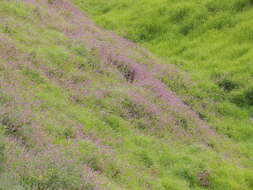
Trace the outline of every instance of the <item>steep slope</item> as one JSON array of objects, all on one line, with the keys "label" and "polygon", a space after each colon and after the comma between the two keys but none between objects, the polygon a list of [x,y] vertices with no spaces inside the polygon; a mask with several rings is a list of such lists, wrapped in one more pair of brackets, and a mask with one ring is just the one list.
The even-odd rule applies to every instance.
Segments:
[{"label": "steep slope", "polygon": [[[251,189],[253,180],[251,160],[252,153],[246,149],[246,145],[234,142],[226,137],[217,134],[215,130],[176,95],[160,80],[168,76],[188,81],[188,76],[170,64],[164,64],[148,52],[135,44],[99,28],[71,3],[65,0],[45,1],[30,0],[20,1],[1,0],[0,5],[0,60],[1,94],[0,98],[1,108],[0,116],[1,126],[1,149],[2,169],[0,177],[0,189],[74,189],[176,189]],[[181,85],[181,81],[172,80],[174,85]]]},{"label": "steep slope", "polygon": [[[141,43],[158,55],[163,57],[170,62],[187,71],[195,82],[194,87],[174,86],[170,84],[169,87],[183,96],[194,96],[190,100],[186,98],[186,102],[199,111],[203,117],[210,121],[215,128],[220,132],[238,141],[246,141],[250,143],[252,148],[252,135],[253,125],[251,121],[252,115],[252,84],[252,75],[253,71],[252,64],[253,47],[252,45],[253,33],[252,25],[253,5],[251,0],[181,0],[177,1],[173,0],[141,0],[137,1],[129,0],[75,0],[74,2],[84,10],[89,12],[97,22],[108,29],[114,30],[132,40]],[[215,113],[216,117],[209,113]],[[166,77],[165,81],[169,82]]]}]

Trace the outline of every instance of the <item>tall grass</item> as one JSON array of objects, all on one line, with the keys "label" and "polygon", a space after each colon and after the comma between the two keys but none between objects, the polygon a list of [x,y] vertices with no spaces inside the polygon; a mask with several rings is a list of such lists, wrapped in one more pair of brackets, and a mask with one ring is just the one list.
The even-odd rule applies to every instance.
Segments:
[{"label": "tall grass", "polygon": [[[190,140],[176,137],[167,129],[172,126],[166,125],[159,128],[159,116],[153,116],[141,102],[135,102],[126,94],[130,90],[137,90],[123,79],[116,67],[101,64],[92,51],[87,49],[85,45],[67,37],[62,31],[62,27],[71,27],[72,22],[68,22],[66,14],[53,14],[49,17],[47,6],[33,7],[19,1],[12,1],[2,0],[0,4],[0,36],[0,136],[0,189],[6,190],[19,189],[68,189],[72,190],[115,189],[134,189],[138,190],[149,189],[165,190],[170,189],[206,189],[225,190],[252,189],[252,172],[251,159],[252,153],[248,148],[251,144],[241,144],[222,138],[222,145],[215,141],[207,147],[197,139]],[[183,94],[190,92],[188,98],[194,99],[193,105],[199,106],[196,102],[209,97],[207,91],[203,92],[194,86],[191,92],[182,74],[172,80],[168,80],[169,76],[161,79],[175,90]],[[238,133],[236,127],[241,128],[233,119],[238,116],[245,122],[248,115],[239,107],[224,101],[220,106],[220,114],[231,115],[221,126],[234,123],[234,134]],[[238,89],[237,84],[231,79],[218,83],[228,91]],[[122,10],[132,6],[125,1],[118,5],[118,1],[107,1],[113,4],[112,8]],[[187,128],[191,118],[182,118],[178,117],[180,121],[179,125]],[[249,129],[245,127],[246,132],[240,133],[238,139],[242,139],[242,134],[249,135]],[[109,13],[111,9],[104,5],[96,4],[104,7],[103,12]],[[153,39],[152,35],[146,35],[141,40]],[[147,98],[150,92],[140,90]],[[246,99],[250,101],[250,90]],[[160,32],[149,26],[151,31]],[[212,86],[214,90],[220,87]],[[250,137],[244,136],[243,140]]]},{"label": "tall grass", "polygon": [[[158,55],[188,72],[193,80],[193,86],[186,85],[186,89],[183,85],[175,87],[170,80],[162,79],[167,82],[169,87],[185,97],[194,96],[193,100],[186,100],[192,107],[200,112],[207,120],[212,121],[217,130],[237,140],[249,141],[252,144],[252,133],[253,127],[250,119],[252,116],[252,76],[253,70],[252,63],[253,48],[252,44],[253,36],[252,18],[253,12],[253,4],[251,0],[206,0],[202,1],[196,0],[187,1],[185,0],[175,1],[155,0],[157,1],[145,0],[136,1],[128,0],[111,0],[107,1],[99,0],[74,0],[74,2],[84,10],[89,12],[92,17],[100,24],[108,29],[113,30],[129,39],[142,44]],[[216,118],[220,121],[214,121],[207,112],[216,113]],[[200,108],[207,103],[206,111]],[[215,102],[215,105],[208,104],[208,102]]]}]

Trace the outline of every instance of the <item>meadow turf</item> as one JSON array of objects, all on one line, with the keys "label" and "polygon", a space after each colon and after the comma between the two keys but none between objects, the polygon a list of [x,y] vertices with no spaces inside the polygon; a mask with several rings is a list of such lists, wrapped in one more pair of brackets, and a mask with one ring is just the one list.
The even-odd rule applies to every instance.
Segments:
[{"label": "meadow turf", "polygon": [[[127,0],[74,0],[75,3],[84,10],[102,26],[119,34],[133,41],[140,43],[165,60],[165,62],[174,64],[188,73],[193,80],[192,85],[180,78],[176,79],[183,84],[176,86],[169,76],[162,79],[173,90],[185,97],[185,101],[193,107],[193,109],[200,111],[205,119],[210,121],[217,130],[226,135],[237,140],[247,141],[252,144],[253,134],[252,116],[253,100],[253,84],[252,80],[253,70],[253,43],[252,45],[253,35],[252,19],[253,13],[253,2],[250,0],[225,0],[221,1],[217,0],[182,0],[178,1],[168,0],[141,0],[137,1]],[[216,114],[213,119],[210,113]]]},{"label": "meadow turf", "polygon": [[[218,51],[213,43],[207,50],[218,52],[213,61],[206,58],[205,66],[198,67],[201,58],[189,55],[189,51],[199,51],[202,56],[211,57],[211,52],[204,54],[204,48],[197,48],[201,36],[189,29],[188,34],[177,32],[187,17],[178,18],[178,23],[169,22],[167,27],[162,20],[170,17],[148,17],[144,14],[157,14],[160,7],[165,7],[161,12],[171,9],[176,12],[181,9],[195,13],[194,2],[186,4],[182,1],[175,1],[175,6],[166,6],[167,1],[149,1],[109,1],[76,1],[81,8],[94,14],[97,21],[133,40],[143,43],[156,53],[159,53],[190,73],[191,79],[188,78],[188,74],[179,70],[167,70],[157,77],[176,93],[219,133],[214,138],[193,132],[198,126],[186,115],[175,112],[166,107],[163,101],[155,97],[152,91],[145,87],[130,84],[124,77],[125,70],[112,65],[107,65],[100,60],[96,49],[92,49],[80,39],[71,38],[67,31],[75,31],[77,26],[72,23],[72,13],[62,10],[56,11],[52,5],[53,1],[36,1],[39,6],[19,0],[12,1],[0,0],[0,190],[38,190],[94,190],[99,189],[118,190],[122,189],[137,190],[149,189],[160,190],[199,190],[203,189],[224,190],[253,190],[252,156],[253,151],[250,95],[250,82],[240,82],[237,74],[232,72],[226,64],[243,69],[245,65],[236,58],[229,62],[228,57],[229,46],[234,44],[229,38],[230,31],[222,36],[224,51]],[[243,4],[236,12],[238,17],[229,19],[240,19],[246,10],[250,14],[249,4]],[[135,101],[133,95],[136,91],[142,98],[146,98],[148,102]],[[190,136],[176,136],[175,125]],[[248,75],[241,71],[241,81],[250,79],[250,69],[247,69]],[[211,38],[214,29],[202,35],[210,35],[206,45],[216,40]],[[157,115],[148,109],[150,105],[158,107]],[[186,52],[176,53],[176,49],[182,47],[184,42]],[[227,78],[216,73],[222,66]],[[148,18],[157,19],[144,26]],[[249,48],[248,54],[251,48],[237,42],[239,47]],[[143,63],[149,65],[147,58],[142,58]],[[240,57],[252,59],[247,53]],[[218,69],[210,69],[213,62]],[[233,13],[225,5],[224,10]],[[137,48],[132,51],[139,56]],[[100,40],[111,41],[100,36]],[[151,27],[154,23],[161,28]],[[173,116],[171,121],[163,120]],[[223,59],[219,59],[219,55],[224,54]],[[212,78],[215,72],[217,78]],[[144,32],[144,36],[138,36]]]}]

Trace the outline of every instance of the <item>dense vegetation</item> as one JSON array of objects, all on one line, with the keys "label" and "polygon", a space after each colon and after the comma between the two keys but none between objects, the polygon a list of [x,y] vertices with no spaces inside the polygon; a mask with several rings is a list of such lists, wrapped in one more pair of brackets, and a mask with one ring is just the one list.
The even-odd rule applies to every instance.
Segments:
[{"label": "dense vegetation", "polygon": [[[0,0],[0,190],[7,190],[88,190],[103,189],[114,190],[127,189],[141,190],[145,189],[164,190],[199,190],[203,189],[224,190],[253,189],[252,156],[253,156],[252,125],[250,120],[251,100],[250,82],[244,82],[250,79],[250,53],[251,44],[244,38],[251,35],[249,30],[239,30],[243,26],[248,29],[250,19],[240,22],[244,14],[250,18],[250,2],[245,1],[240,5],[235,1],[229,6],[218,1],[179,1],[140,1],[114,0],[102,1],[95,0],[75,1],[81,8],[95,14],[97,21],[133,40],[143,43],[153,50],[189,72],[191,76],[164,61],[159,61],[140,48],[124,46],[110,35],[85,21],[86,27],[80,27],[79,12],[61,5],[64,1],[22,1]],[[124,61],[110,60],[116,64],[106,64],[99,54],[100,48],[91,48],[85,38],[96,38],[109,49],[115,46],[121,51],[129,52],[131,59],[140,61],[151,69],[159,64],[164,69],[155,76],[173,90],[177,92],[190,107],[197,112],[200,118],[211,124],[216,131],[210,134],[200,128],[193,115],[178,110],[156,95],[149,85],[140,85],[129,79],[130,71]],[[225,33],[218,34],[218,28],[208,28],[208,21],[219,22],[219,14],[235,14],[235,17],[223,17],[234,21],[234,25],[219,28]],[[197,13],[201,17],[206,14],[205,9],[195,7],[208,5],[212,6],[213,12],[206,15],[206,21],[196,18]],[[230,56],[243,46],[248,50],[245,54]],[[206,23],[195,29],[195,21]],[[200,60],[206,63],[199,68]],[[121,55],[126,59],[123,52],[115,52]],[[240,31],[246,35],[240,38]],[[229,40],[236,34],[234,41]],[[218,68],[211,69],[212,64]],[[221,40],[221,43],[210,43]],[[223,47],[222,51],[217,47]],[[86,31],[85,35],[80,34]]]},{"label": "dense vegetation", "polygon": [[[141,0],[137,1],[129,0],[75,0],[76,4],[85,10],[89,12],[98,23],[107,28],[115,31],[129,39],[144,45],[158,55],[163,57],[170,63],[174,64],[188,72],[195,81],[194,87],[188,85],[185,90],[183,85],[177,86],[169,85],[173,90],[186,96],[192,95],[195,98],[186,101],[196,109],[201,110],[200,106],[196,106],[201,101],[210,106],[202,111],[205,117],[210,120],[213,120],[209,114],[215,112],[220,116],[218,120],[213,122],[213,126],[234,139],[252,142],[253,137],[252,134],[253,126],[251,121],[253,105],[253,85],[252,81],[253,71],[253,67],[252,63],[253,59],[253,2],[249,0],[160,0]],[[215,101],[217,105],[209,105],[210,101]]]}]

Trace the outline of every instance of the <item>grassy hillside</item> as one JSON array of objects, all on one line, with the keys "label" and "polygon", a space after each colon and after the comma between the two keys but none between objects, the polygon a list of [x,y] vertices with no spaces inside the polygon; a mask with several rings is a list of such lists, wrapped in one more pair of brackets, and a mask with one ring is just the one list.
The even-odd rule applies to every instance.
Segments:
[{"label": "grassy hillside", "polygon": [[[99,189],[118,190],[122,189],[137,190],[149,189],[160,190],[199,190],[203,189],[224,190],[253,189],[252,156],[252,130],[250,121],[248,120],[250,107],[236,106],[227,99],[220,103],[221,91],[217,86],[217,98],[208,100],[214,93],[202,89],[200,84],[182,71],[169,64],[163,64],[148,52],[132,43],[98,28],[68,1],[20,0],[0,0],[0,190],[22,189],[27,190],[95,190]],[[183,103],[169,88],[178,92],[187,104]],[[208,125],[216,123],[215,127],[222,127],[216,131]],[[119,1],[112,2],[116,8]],[[208,80],[207,87],[213,83]],[[242,86],[237,91],[243,91]],[[216,112],[219,107],[221,113]]]},{"label": "grassy hillside", "polygon": [[[74,0],[74,2],[84,10],[89,12],[92,17],[101,25],[106,28],[117,32],[127,38],[144,45],[157,55],[161,56],[168,62],[176,65],[189,73],[194,82],[192,85],[183,85],[175,86],[168,80],[169,76],[163,79],[169,86],[172,90],[176,91],[184,97],[188,97],[185,101],[195,109],[199,111],[204,118],[209,121],[221,132],[237,140],[248,141],[252,142],[253,136],[248,134],[252,134],[253,126],[251,121],[253,104],[253,85],[252,81],[253,69],[252,63],[253,59],[253,47],[252,43],[253,37],[253,2],[249,0],[182,0],[178,1],[172,0],[141,0],[137,1],[129,0]],[[217,121],[209,114],[214,112],[219,116]]]}]

